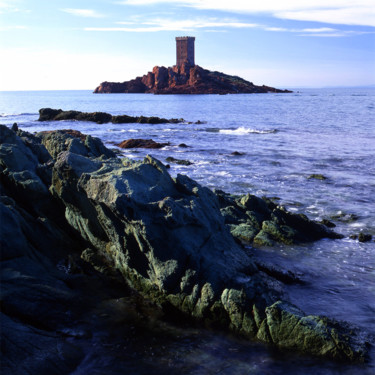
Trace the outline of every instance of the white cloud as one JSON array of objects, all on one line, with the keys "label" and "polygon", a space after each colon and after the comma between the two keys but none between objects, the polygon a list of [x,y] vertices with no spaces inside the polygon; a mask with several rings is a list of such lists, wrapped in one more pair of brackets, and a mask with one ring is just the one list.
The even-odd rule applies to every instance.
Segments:
[{"label": "white cloud", "polygon": [[0,0],[0,14],[8,13],[23,12],[29,12],[31,11],[23,8],[17,7],[17,4],[20,2],[16,0]]},{"label": "white cloud", "polygon": [[94,18],[99,18],[106,17],[102,14],[101,14],[94,10],[90,9],[85,9],[67,8],[63,8],[65,9],[61,9],[61,11],[71,14],[75,16],[85,17]]},{"label": "white cloud", "polygon": [[[119,24],[127,25],[126,27],[88,27],[84,29],[87,31],[112,31],[135,32],[148,32],[171,31],[191,31],[199,29],[210,29],[209,32],[215,31],[215,28],[251,28],[260,27],[260,25],[250,23],[240,22],[236,20],[230,19],[204,18],[179,20],[171,19],[164,19],[159,18],[152,20],[138,23],[125,21],[116,23]],[[134,26],[128,28],[128,25],[134,25]]]},{"label": "white cloud", "polygon": [[120,32],[144,33],[166,31],[192,32],[200,29],[209,32],[224,32],[228,29],[254,28],[261,29],[272,32],[284,32],[297,33],[301,36],[340,37],[363,34],[369,32],[351,31],[344,31],[328,27],[310,28],[305,28],[301,29],[295,28],[273,27],[258,24],[242,22],[236,19],[230,18],[215,18],[211,17],[207,18],[185,19],[180,20],[164,18],[157,18],[147,21],[140,21],[132,16],[132,21],[125,21],[117,22],[116,24],[125,26],[105,27],[85,27],[85,31]]},{"label": "white cloud", "polygon": [[325,23],[340,24],[350,25],[373,26],[375,27],[375,3],[371,8],[364,8],[349,7],[341,9],[323,9],[304,11],[286,11],[275,13],[275,16],[286,19],[308,21],[317,21]]},{"label": "white cloud", "polygon": [[117,3],[128,5],[137,5],[139,6],[152,5],[160,3],[169,3],[174,5],[185,6],[201,9],[219,10],[238,13],[267,13],[277,18],[338,24],[369,26],[375,26],[375,11],[374,0],[282,0],[263,0],[259,1],[239,0],[133,0],[124,0]]}]

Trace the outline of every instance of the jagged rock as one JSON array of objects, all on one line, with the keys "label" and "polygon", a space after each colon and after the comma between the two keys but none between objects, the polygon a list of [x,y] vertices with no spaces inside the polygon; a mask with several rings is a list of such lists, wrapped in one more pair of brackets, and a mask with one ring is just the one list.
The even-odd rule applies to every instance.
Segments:
[{"label": "jagged rock", "polygon": [[303,214],[296,214],[288,212],[284,207],[278,206],[269,199],[265,198],[260,198],[250,194],[240,197],[232,197],[222,192],[216,192],[220,202],[221,208],[221,212],[225,219],[225,223],[229,225],[232,235],[241,241],[258,246],[272,246],[276,243],[292,244],[297,243],[314,241],[323,238],[342,238],[342,236],[329,229],[324,225],[310,220]]},{"label": "jagged rock", "polygon": [[52,131],[44,131],[37,134],[37,136],[55,161],[58,155],[58,154],[64,151],[69,151],[81,155],[91,157],[98,157],[102,156],[108,158],[114,157],[115,153],[105,147],[99,139],[82,133],[76,130],[68,129]]},{"label": "jagged rock", "polygon": [[124,149],[135,148],[146,148],[155,149],[162,148],[169,145],[169,143],[160,143],[156,142],[151,139],[129,139],[116,144],[116,146],[117,146]]},{"label": "jagged rock", "polygon": [[203,68],[197,65],[191,67],[188,63],[181,66],[165,67],[155,66],[152,71],[141,77],[121,83],[111,82],[102,82],[94,91],[94,93],[143,93],[166,94],[209,94],[264,93],[270,92],[281,93],[287,93],[292,92],[287,90],[281,90],[266,86],[258,86],[237,76],[231,76],[223,73],[210,71]]},{"label": "jagged rock", "polygon": [[[367,348],[365,338],[349,331],[349,326],[318,316],[305,316],[298,308],[280,300],[285,298],[282,283],[259,269],[246,251],[234,241],[219,209],[227,201],[250,218],[251,210],[259,209],[268,220],[273,215],[279,220],[294,221],[287,214],[271,211],[268,205],[251,196],[237,198],[214,193],[186,176],[178,175],[174,180],[161,162],[149,156],[140,162],[94,154],[79,134],[76,145],[67,149],[58,147],[58,138],[65,144],[71,144],[71,133],[52,132],[36,136],[23,134],[21,138],[8,128],[1,126],[0,163],[2,198],[0,206],[8,220],[7,225],[0,227],[6,272],[2,272],[2,311],[14,321],[19,322],[27,340],[22,344],[16,339],[16,347],[6,353],[10,361],[20,360],[17,366],[25,367],[35,355],[32,350],[25,353],[26,358],[19,353],[26,346],[38,344],[44,354],[38,357],[42,364],[32,372],[48,370],[45,366],[55,354],[54,349],[48,349],[51,340],[38,338],[38,332],[26,332],[23,324],[31,324],[35,329],[52,332],[53,336],[68,323],[75,324],[89,306],[97,305],[102,286],[98,283],[92,299],[86,298],[82,281],[86,279],[85,266],[70,260],[79,255],[95,267],[89,272],[113,270],[119,271],[130,286],[165,310],[215,324],[246,336],[277,345],[284,348],[330,358],[364,361]],[[49,184],[37,176],[44,153],[40,151],[44,137],[48,137],[50,153],[57,156],[46,167],[52,172]],[[65,265],[73,264],[78,273],[62,275],[57,266],[59,259],[68,259]],[[67,367],[56,373],[69,372],[83,356],[78,349]],[[13,325],[3,324],[6,347],[10,349],[13,342],[9,342]],[[45,204],[27,197],[37,189]],[[55,341],[62,346],[64,341],[60,335]],[[26,140],[35,143],[35,147],[26,146]],[[29,175],[30,182],[18,175]],[[108,298],[109,289],[102,292]],[[14,238],[9,243],[3,238]]]},{"label": "jagged rock", "polygon": [[357,346],[356,342],[359,332],[354,330],[348,326],[344,326],[335,321],[325,317],[307,316],[299,309],[295,306],[288,303],[278,301],[274,304],[266,308],[266,319],[263,320],[257,335],[259,339],[275,344],[282,348],[301,350],[305,352],[311,352],[316,355],[346,360],[348,359],[355,360],[363,349]]}]

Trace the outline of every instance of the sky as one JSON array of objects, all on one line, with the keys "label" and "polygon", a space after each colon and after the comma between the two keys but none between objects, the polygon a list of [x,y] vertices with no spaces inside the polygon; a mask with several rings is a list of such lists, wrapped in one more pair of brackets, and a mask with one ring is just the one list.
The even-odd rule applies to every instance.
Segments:
[{"label": "sky", "polygon": [[0,91],[13,90],[46,90],[93,89],[104,81],[122,82],[145,74],[155,66],[172,66],[176,64],[175,36],[195,36],[195,62],[204,68],[240,76],[256,84],[283,88],[375,85],[375,0],[179,0],[175,1],[165,0],[0,0]]}]

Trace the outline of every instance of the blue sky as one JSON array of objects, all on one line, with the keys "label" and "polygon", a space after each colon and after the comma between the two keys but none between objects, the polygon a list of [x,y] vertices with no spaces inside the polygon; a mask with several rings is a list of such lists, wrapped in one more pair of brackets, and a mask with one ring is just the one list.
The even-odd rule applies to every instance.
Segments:
[{"label": "blue sky", "polygon": [[196,63],[205,68],[241,76],[257,84],[264,84],[281,88],[290,87],[358,86],[375,84],[375,0],[278,0],[180,0],[176,1],[160,0],[0,0],[0,90],[90,89],[94,89],[101,81],[125,81],[147,73],[156,65],[171,66],[175,64],[175,36],[195,35]]}]

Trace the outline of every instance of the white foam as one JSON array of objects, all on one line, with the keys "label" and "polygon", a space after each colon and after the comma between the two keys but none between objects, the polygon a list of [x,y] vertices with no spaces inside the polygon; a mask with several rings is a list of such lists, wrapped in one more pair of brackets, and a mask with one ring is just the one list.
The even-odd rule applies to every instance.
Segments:
[{"label": "white foam", "polygon": [[236,129],[223,129],[219,130],[219,133],[233,135],[256,134],[268,134],[275,133],[278,131],[275,129],[263,130],[248,128],[244,127],[240,127]]}]

